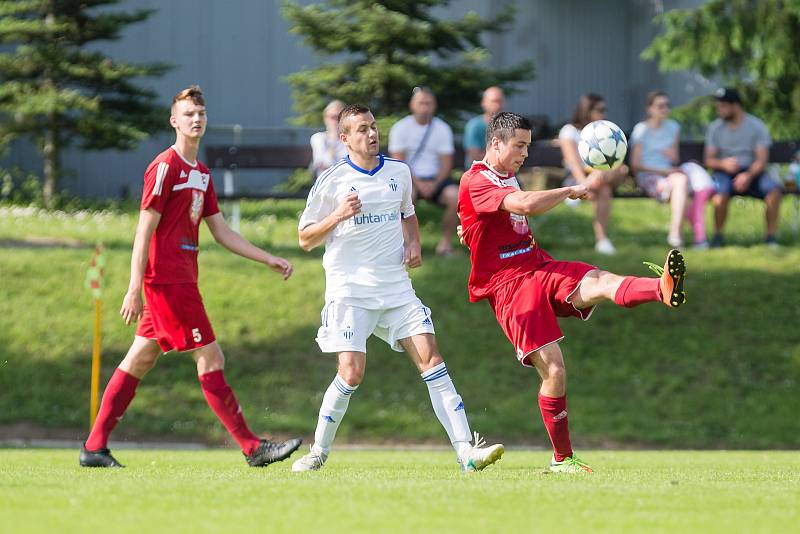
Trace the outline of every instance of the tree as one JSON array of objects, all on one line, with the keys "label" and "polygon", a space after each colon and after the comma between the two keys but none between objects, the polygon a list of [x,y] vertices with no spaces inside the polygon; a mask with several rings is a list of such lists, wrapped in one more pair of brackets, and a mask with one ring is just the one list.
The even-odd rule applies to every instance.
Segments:
[{"label": "tree", "polygon": [[334,56],[340,60],[326,62],[316,68],[295,73],[287,77],[293,93],[297,124],[318,125],[323,107],[332,99],[368,105],[376,115],[385,119],[405,114],[413,86],[428,86],[437,94],[440,114],[450,120],[460,120],[463,111],[476,111],[482,90],[491,85],[512,89],[509,84],[534,78],[533,62],[524,62],[507,69],[489,66],[490,53],[482,46],[481,33],[502,31],[511,20],[513,14],[510,7],[493,19],[481,19],[474,11],[457,20],[438,20],[430,13],[432,9],[448,6],[450,0],[328,0],[302,7],[292,1],[285,1],[282,12],[292,25],[291,32],[302,36],[304,41],[321,55]]},{"label": "tree", "polygon": [[160,63],[135,65],[113,60],[96,51],[89,50],[85,46],[97,41],[118,39],[120,33],[127,25],[147,19],[154,11],[140,10],[131,13],[99,12],[96,7],[116,3],[120,0],[0,0],[0,43],[14,45],[13,50],[0,52],[0,143],[24,136],[32,136],[43,155],[43,197],[47,205],[52,205],[60,174],[60,153],[65,147],[78,142],[84,149],[131,149],[151,133],[163,127],[163,110],[154,106],[155,92],[136,86],[132,80],[137,77],[162,75],[170,66]]},{"label": "tree", "polygon": [[[642,54],[644,59],[657,59],[662,71],[695,70],[706,76],[715,76],[725,84],[737,87],[748,111],[763,119],[776,139],[800,139],[800,11],[800,0],[711,0],[698,8],[668,11],[656,18],[663,30]],[[709,122],[715,115],[709,98],[701,98],[693,101],[678,111],[678,116],[690,126],[696,128]]]}]

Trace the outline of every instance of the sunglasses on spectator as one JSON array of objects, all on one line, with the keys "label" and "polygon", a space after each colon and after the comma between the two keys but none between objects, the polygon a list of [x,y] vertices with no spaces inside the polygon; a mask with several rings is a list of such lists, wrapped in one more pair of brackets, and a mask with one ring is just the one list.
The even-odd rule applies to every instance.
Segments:
[{"label": "sunglasses on spectator", "polygon": [[604,106],[600,106],[602,107],[596,107],[592,109],[592,111],[600,113],[605,113],[607,112],[607,108]]}]

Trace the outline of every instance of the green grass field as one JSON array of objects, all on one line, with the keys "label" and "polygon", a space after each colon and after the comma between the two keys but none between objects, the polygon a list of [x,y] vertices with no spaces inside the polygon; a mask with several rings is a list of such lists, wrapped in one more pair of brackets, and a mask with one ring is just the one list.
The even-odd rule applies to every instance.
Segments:
[{"label": "green grass field", "polygon": [[234,450],[186,451],[120,450],[117,457],[129,466],[122,470],[79,469],[76,450],[0,450],[0,531],[17,533],[46,532],[216,533],[221,532],[594,532],[791,532],[800,520],[799,454],[782,452],[633,452],[581,451],[597,470],[592,476],[543,474],[550,453],[510,450],[499,463],[480,473],[461,475],[450,451],[337,451],[321,473],[292,474],[288,462],[261,469],[248,468]]},{"label": "green grass field", "polygon": [[[577,446],[697,448],[800,448],[800,338],[797,327],[800,316],[800,239],[791,227],[796,199],[787,197],[781,212],[780,251],[762,246],[763,206],[749,199],[732,203],[728,237],[731,246],[720,250],[686,251],[688,304],[675,312],[656,305],[627,310],[604,303],[586,324],[573,319],[562,321],[569,385],[570,425]],[[44,434],[75,440],[85,437],[88,415],[93,306],[83,282],[95,240],[105,242],[108,256],[101,384],[105,383],[132,340],[133,329],[124,325],[117,314],[128,280],[131,243],[136,222],[136,210],[51,212],[0,205],[0,432],[20,424],[35,425]],[[319,252],[303,253],[296,244],[296,223],[303,201],[244,203],[242,233],[254,242],[294,261],[296,275],[286,283],[256,264],[232,255],[213,243],[205,229],[201,237],[200,284],[212,323],[228,360],[227,375],[255,432],[310,436],[322,396],[334,373],[334,358],[320,353],[314,341],[322,305],[324,281]],[[416,291],[433,312],[439,345],[468,411],[473,428],[492,439],[544,447],[547,441],[535,403],[538,375],[520,367],[486,303],[470,304],[465,295],[470,263],[466,256],[448,260],[433,256],[440,212],[425,204],[420,209],[425,265],[412,273]],[[350,406],[338,439],[353,442],[444,442],[444,433],[433,415],[425,386],[407,359],[376,340],[370,342],[366,379]],[[563,206],[531,221],[538,241],[557,258],[587,261],[619,273],[650,275],[641,260],[663,261],[668,210],[647,199],[615,201],[611,234],[620,253],[611,259],[597,255],[592,248],[590,205],[583,203],[575,211]],[[226,433],[205,404],[189,357],[168,354],[144,381],[114,438],[222,443]]]}]

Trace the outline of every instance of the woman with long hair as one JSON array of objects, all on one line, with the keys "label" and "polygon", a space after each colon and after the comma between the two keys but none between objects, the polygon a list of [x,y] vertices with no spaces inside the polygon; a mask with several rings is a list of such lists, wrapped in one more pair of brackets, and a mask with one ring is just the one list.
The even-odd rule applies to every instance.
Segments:
[{"label": "woman with long hair", "polygon": [[578,144],[580,140],[580,132],[588,123],[606,118],[607,105],[603,97],[594,93],[588,93],[581,96],[570,120],[559,132],[559,141],[567,173],[566,184],[585,184],[589,190],[588,198],[594,203],[595,212],[593,227],[596,242],[595,250],[601,254],[612,255],[617,251],[608,237],[608,225],[614,188],[628,175],[628,167],[624,165],[612,170],[597,170],[585,166],[578,153]]}]

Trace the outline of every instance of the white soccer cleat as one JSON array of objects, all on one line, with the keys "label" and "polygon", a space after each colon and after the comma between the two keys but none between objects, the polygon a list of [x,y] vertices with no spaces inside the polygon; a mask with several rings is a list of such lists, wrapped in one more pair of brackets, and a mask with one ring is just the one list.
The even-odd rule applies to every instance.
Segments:
[{"label": "white soccer cleat", "polygon": [[313,450],[292,464],[292,471],[296,472],[317,471],[321,469],[327,459],[328,455],[321,452],[317,452]]},{"label": "white soccer cleat", "polygon": [[469,472],[480,471],[499,460],[503,455],[505,450],[503,444],[496,444],[485,447],[485,442],[481,436],[476,432],[474,432],[474,440],[472,448],[467,456],[458,460],[463,472]]}]

